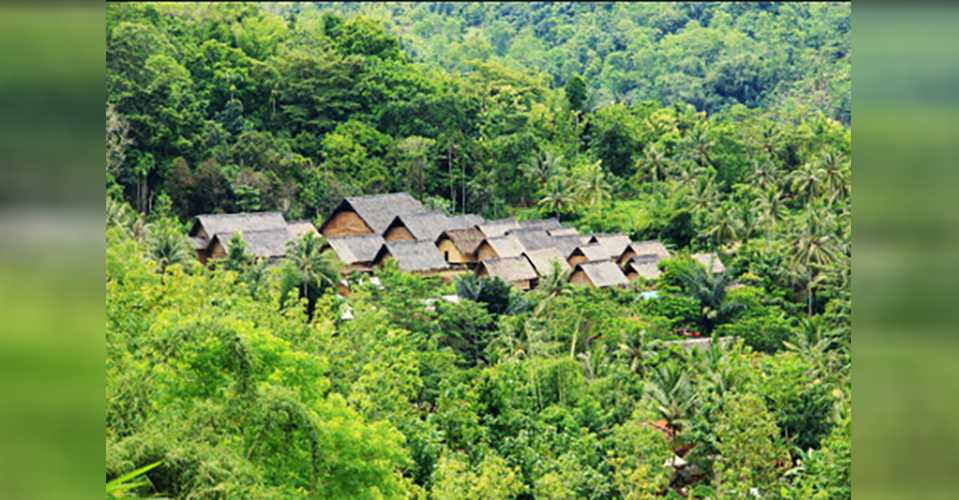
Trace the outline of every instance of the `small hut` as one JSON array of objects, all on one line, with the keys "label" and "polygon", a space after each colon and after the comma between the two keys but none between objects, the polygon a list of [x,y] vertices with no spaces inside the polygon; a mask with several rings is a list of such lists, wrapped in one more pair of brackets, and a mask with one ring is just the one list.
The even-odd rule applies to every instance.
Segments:
[{"label": "small hut", "polygon": [[597,243],[588,244],[577,246],[573,251],[567,254],[567,260],[570,266],[575,266],[580,263],[585,262],[603,260],[609,259],[609,255],[605,249]]},{"label": "small hut", "polygon": [[522,226],[513,218],[506,218],[508,219],[503,219],[488,221],[477,226],[479,230],[483,233],[484,238],[489,238],[503,236],[508,231],[512,229],[518,229]]},{"label": "small hut", "polygon": [[288,227],[295,239],[299,240],[306,234],[311,234],[316,237],[321,237],[321,236],[311,221],[306,220],[302,220],[288,223]]},{"label": "small hut", "polygon": [[221,248],[218,252],[222,251],[222,239],[228,240],[230,234],[240,231],[257,231],[287,229],[287,223],[280,212],[258,212],[254,213],[220,214],[206,214],[195,216],[189,233],[199,260],[204,263],[213,253],[211,246],[214,235],[221,234]]},{"label": "small hut", "polygon": [[427,276],[439,273],[447,268],[447,264],[432,241],[420,240],[404,241],[386,242],[373,260],[373,266],[382,266],[389,257],[396,260],[401,270],[407,272]]},{"label": "small hut", "polygon": [[559,228],[549,229],[547,231],[550,236],[554,237],[575,235],[579,236],[580,234],[575,227],[568,226],[564,226]]},{"label": "small hut", "polygon": [[631,242],[619,259],[620,264],[624,264],[631,260],[634,256],[651,255],[656,255],[660,260],[670,258],[670,254],[663,244],[658,240],[649,240],[640,242]]},{"label": "small hut", "polygon": [[486,223],[485,219],[481,215],[473,214],[462,214],[460,215],[454,215],[449,217],[452,223],[452,228],[456,229],[463,228],[467,228],[482,225]]},{"label": "small hut", "polygon": [[384,233],[384,240],[391,241],[426,240],[435,241],[443,231],[450,229],[461,229],[471,227],[483,221],[481,217],[473,215],[450,217],[441,212],[425,212],[427,213],[398,215]]},{"label": "small hut", "polygon": [[343,268],[343,274],[348,274],[354,270],[363,273],[372,273],[372,262],[385,244],[383,237],[377,234],[364,234],[329,238],[326,239],[327,245],[335,251],[339,260],[347,265]]},{"label": "small hut", "polygon": [[476,259],[479,261],[501,258],[520,256],[523,251],[520,245],[514,238],[505,235],[496,237],[487,237],[478,247],[476,253]]},{"label": "small hut", "polygon": [[716,274],[722,273],[726,270],[724,265],[715,253],[700,253],[692,255],[693,259],[700,263],[713,273]]},{"label": "small hut", "polygon": [[540,229],[515,229],[507,232],[506,235],[512,238],[519,246],[522,251],[538,250],[546,248],[555,248],[556,245],[552,237],[550,237],[546,230]]},{"label": "small hut", "polygon": [[564,256],[564,258],[568,258],[578,247],[584,244],[581,240],[582,236],[580,235],[563,235],[559,236],[552,236],[553,246],[561,252]]},{"label": "small hut", "polygon": [[546,231],[549,230],[556,230],[564,228],[556,218],[547,218],[549,219],[544,219],[524,221],[519,222],[520,229],[538,229]]},{"label": "small hut", "polygon": [[373,233],[383,235],[397,215],[423,213],[428,211],[416,200],[406,192],[396,193],[345,198],[333,211],[320,228],[322,235],[327,238],[341,236]]},{"label": "small hut", "polygon": [[552,270],[552,266],[551,261],[556,260],[559,264],[562,271],[566,271],[570,269],[568,262],[560,251],[553,247],[543,249],[526,251],[525,255],[533,266],[539,277],[547,276]]},{"label": "small hut", "polygon": [[645,254],[631,258],[626,264],[624,271],[629,281],[634,281],[640,277],[649,280],[653,280],[658,279],[661,273],[657,265],[661,258],[654,254]]},{"label": "small hut", "polygon": [[518,289],[523,290],[527,290],[531,288],[538,276],[535,270],[528,259],[524,255],[518,256],[486,260],[482,261],[478,266],[476,270],[476,275],[481,277],[485,276],[498,277],[513,284]]},{"label": "small hut", "polygon": [[618,262],[631,243],[629,236],[624,233],[599,233],[591,235],[590,243],[598,243],[606,252],[608,257]]},{"label": "small hut", "polygon": [[438,249],[448,264],[472,264],[477,262],[476,254],[479,247],[483,242],[484,238],[482,233],[476,226],[462,229],[449,229],[440,234],[436,241],[436,245]]},{"label": "small hut", "polygon": [[233,233],[215,233],[209,245],[209,258],[223,258],[227,256],[231,239],[233,234],[239,234],[245,244],[245,253],[257,259],[264,258],[271,264],[285,256],[287,243],[294,240],[292,233],[287,227],[273,229],[240,231]]},{"label": "small hut", "polygon": [[601,288],[615,286],[620,286],[628,284],[628,279],[614,261],[610,259],[604,260],[583,262],[576,265],[570,279],[570,284],[581,285],[587,285]]}]

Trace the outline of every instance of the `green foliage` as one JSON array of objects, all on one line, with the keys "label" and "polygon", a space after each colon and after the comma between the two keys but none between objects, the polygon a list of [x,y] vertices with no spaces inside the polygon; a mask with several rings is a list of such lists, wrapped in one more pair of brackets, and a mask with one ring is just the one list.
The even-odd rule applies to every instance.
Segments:
[{"label": "green foliage", "polygon": [[753,394],[733,394],[725,403],[716,428],[717,447],[721,456],[717,470],[719,477],[718,494],[734,498],[750,498],[750,488],[757,488],[761,494],[770,487],[775,477],[776,461],[781,459],[782,453],[775,444],[779,431],[760,398]]},{"label": "green foliage", "polygon": [[[307,4],[108,4],[106,12],[107,478],[162,460],[135,494],[180,497],[468,497],[643,498],[672,495],[669,446],[696,445],[686,458],[706,474],[687,485],[695,496],[736,496],[748,485],[788,498],[848,497],[850,457],[851,359],[851,30],[848,4],[621,4],[333,3]],[[543,278],[539,290],[523,294],[505,282],[466,276],[453,285],[409,275],[390,264],[377,272],[383,288],[353,278],[348,300],[333,296],[342,276],[318,238],[294,242],[284,263],[251,262],[238,238],[229,243],[229,256],[212,269],[198,265],[182,222],[199,213],[280,210],[289,219],[321,220],[344,196],[408,190],[431,209],[496,217],[557,217],[584,232],[627,232],[634,241],[661,239],[676,257],[660,262],[659,299],[635,302],[635,292],[568,287],[558,270]],[[714,344],[703,351],[664,346],[679,326],[743,339],[746,346]],[[715,277],[685,256],[702,251],[717,251],[732,274]],[[678,434],[672,442],[642,422],[665,419]],[[788,473],[773,460],[802,457],[803,467]],[[453,304],[441,298],[454,290],[463,300]],[[726,290],[733,278],[748,286]]]},{"label": "green foliage", "polygon": [[586,101],[587,95],[587,87],[586,82],[580,75],[573,73],[566,82],[564,89],[565,95],[571,109],[575,111],[581,110]]}]

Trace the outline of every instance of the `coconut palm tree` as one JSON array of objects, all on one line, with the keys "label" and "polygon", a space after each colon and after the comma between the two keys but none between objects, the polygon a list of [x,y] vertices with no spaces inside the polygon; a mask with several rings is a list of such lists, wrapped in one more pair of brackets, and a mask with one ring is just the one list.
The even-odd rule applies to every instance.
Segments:
[{"label": "coconut palm tree", "polygon": [[715,326],[743,307],[738,301],[726,299],[726,293],[732,278],[730,274],[725,272],[715,274],[700,265],[693,265],[680,278],[685,290],[685,294],[699,303],[701,312],[701,325],[707,332],[711,332]]},{"label": "coconut palm tree", "polygon": [[706,167],[713,164],[708,152],[716,145],[715,141],[709,138],[709,126],[704,122],[700,122],[694,126],[679,144],[682,158],[691,160],[701,167]]},{"label": "coconut palm tree", "polygon": [[559,221],[562,211],[570,209],[574,204],[574,198],[572,190],[566,177],[560,175],[556,175],[549,179],[544,190],[544,197],[537,203],[554,212]]},{"label": "coconut palm tree", "polygon": [[560,164],[563,159],[562,155],[555,157],[551,151],[547,151],[543,157],[536,155],[531,157],[528,162],[524,163],[519,166],[523,174],[539,188],[543,188],[551,177],[559,172]]},{"label": "coconut palm tree", "polygon": [[762,196],[756,199],[754,203],[759,212],[759,223],[765,226],[766,232],[766,250],[768,251],[770,247],[771,236],[773,228],[788,215],[781,192],[774,187],[766,189]]},{"label": "coconut palm tree", "polygon": [[719,203],[718,208],[710,213],[707,226],[701,233],[701,237],[712,240],[714,246],[719,247],[727,242],[740,240],[739,239],[744,229],[741,224],[741,220],[737,215],[733,204],[729,202]]},{"label": "coconut palm tree", "polygon": [[578,180],[577,193],[578,197],[582,200],[584,205],[588,204],[590,208],[590,213],[593,214],[597,204],[601,210],[603,201],[610,198],[611,185],[607,182],[605,174],[601,167],[601,159],[595,162],[584,166],[581,176]]},{"label": "coconut palm tree", "polygon": [[176,264],[185,265],[193,260],[195,256],[192,243],[184,232],[174,220],[164,218],[147,225],[144,240],[148,255],[156,263],[156,271],[160,274],[164,274],[168,266]]},{"label": "coconut palm tree", "polygon": [[335,288],[340,281],[340,262],[336,260],[332,251],[328,249],[324,251],[325,239],[316,237],[313,233],[306,233],[302,238],[287,243],[287,256],[289,260],[289,264],[298,276],[303,297],[307,297],[310,311],[319,294],[327,288]]},{"label": "coconut palm tree", "polygon": [[792,173],[790,177],[792,188],[798,192],[805,192],[807,205],[810,204],[821,188],[823,180],[823,171],[814,163],[807,162],[801,167]]},{"label": "coconut palm tree", "polygon": [[642,167],[649,172],[653,182],[653,193],[655,196],[657,189],[657,182],[659,178],[664,175],[669,166],[669,161],[662,152],[656,149],[655,145],[652,145],[645,151],[643,159],[640,160]]},{"label": "coconut palm tree", "polygon": [[652,371],[645,385],[646,389],[645,394],[655,406],[656,410],[662,418],[666,420],[667,427],[678,433],[686,427],[687,420],[694,414],[695,406],[699,399],[698,391],[690,382],[686,368],[674,360],[671,360],[662,364]]},{"label": "coconut palm tree", "polygon": [[827,149],[820,152],[815,161],[821,173],[821,181],[828,193],[827,199],[830,206],[837,197],[841,198],[845,196],[848,183],[849,169],[848,162],[844,156],[839,152]]},{"label": "coconut palm tree", "polygon": [[827,210],[819,205],[808,208],[790,232],[786,249],[785,256],[790,265],[790,270],[795,278],[805,282],[807,298],[807,315],[812,316],[814,287],[823,279],[822,271],[827,270],[844,260],[839,248],[837,239],[833,231],[834,227],[834,216]]}]

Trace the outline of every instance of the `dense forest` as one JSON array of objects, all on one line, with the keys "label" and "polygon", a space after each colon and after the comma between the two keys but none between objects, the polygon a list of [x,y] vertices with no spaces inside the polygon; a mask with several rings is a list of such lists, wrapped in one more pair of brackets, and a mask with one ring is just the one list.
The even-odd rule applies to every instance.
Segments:
[{"label": "dense forest", "polygon": [[[851,26],[850,3],[315,3],[109,3],[106,8],[106,480],[127,481],[123,474],[153,464],[133,493],[182,498],[753,498],[848,498],[851,494]],[[353,282],[349,300],[336,296],[337,262],[310,238],[294,243],[280,266],[252,261],[238,241],[222,264],[209,268],[197,263],[184,225],[196,214],[270,210],[319,223],[344,196],[406,191],[434,210],[522,219],[556,217],[584,233],[626,231],[634,241],[660,238],[673,253],[656,281],[639,280],[625,290],[571,287],[558,269],[533,292],[519,293],[502,281],[468,276],[449,283],[408,275],[390,266],[378,273],[380,284]],[[720,254],[727,270],[715,276],[689,257],[704,250]],[[687,349],[675,342],[682,327],[714,339],[707,349]],[[643,290],[659,290],[656,299],[637,298]]]}]

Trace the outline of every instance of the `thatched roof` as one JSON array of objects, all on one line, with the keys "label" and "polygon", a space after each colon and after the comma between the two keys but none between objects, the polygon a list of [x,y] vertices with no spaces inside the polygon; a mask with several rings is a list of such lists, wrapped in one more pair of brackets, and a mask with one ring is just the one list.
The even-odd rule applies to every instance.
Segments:
[{"label": "thatched roof", "polygon": [[471,255],[475,254],[478,248],[484,239],[483,234],[476,226],[460,229],[449,229],[445,231],[437,238],[436,243],[445,237],[451,240],[454,245],[459,252],[465,255]]},{"label": "thatched roof", "polygon": [[565,235],[561,236],[552,236],[553,246],[557,249],[567,258],[580,246],[583,244],[579,235]]},{"label": "thatched roof", "polygon": [[670,258],[670,254],[663,244],[658,240],[646,240],[648,241],[636,242],[632,242],[628,248],[630,250],[638,256],[645,255],[654,255],[662,259],[666,259]]},{"label": "thatched roof", "polygon": [[408,272],[420,272],[446,269],[447,263],[432,241],[422,240],[413,241],[402,241],[386,242],[373,260],[379,264],[387,252],[397,261],[401,270]]},{"label": "thatched roof", "polygon": [[537,250],[531,250],[524,253],[540,277],[549,274],[552,269],[551,261],[554,260],[558,261],[562,271],[571,269],[564,255],[555,248],[551,247]]},{"label": "thatched roof", "polygon": [[701,253],[692,255],[692,258],[697,261],[710,270],[710,265],[712,264],[711,272],[717,274],[725,271],[725,267],[718,257],[715,253]]},{"label": "thatched roof", "polygon": [[474,226],[478,226],[486,223],[486,219],[481,216],[476,214],[463,214],[461,215],[455,215],[449,217],[452,222],[452,228],[456,229],[473,227]]},{"label": "thatched roof", "polygon": [[[268,258],[285,256],[287,242],[294,240],[294,235],[285,227],[280,228],[263,230],[248,230],[238,231],[245,244],[245,252],[257,258],[264,257]],[[229,243],[233,233],[216,233],[211,240],[211,245],[215,239],[223,246],[224,250],[229,251]]]},{"label": "thatched roof", "polygon": [[428,240],[433,241],[446,229],[451,229],[449,218],[443,212],[433,211],[415,214],[405,214],[397,215],[383,233],[385,235],[390,229],[401,226],[406,228],[416,240]]},{"label": "thatched roof", "polygon": [[353,210],[374,233],[383,234],[397,215],[413,214],[426,212],[425,208],[414,198],[406,192],[345,198],[334,210],[321,227],[319,232],[322,232],[328,222],[334,218],[339,212]]},{"label": "thatched roof", "polygon": [[317,237],[321,237],[319,233],[311,222],[307,220],[302,220],[288,223],[288,227],[295,239],[300,239],[305,234],[310,233]]},{"label": "thatched roof", "polygon": [[555,248],[555,243],[545,230],[539,229],[523,229],[515,230],[507,231],[507,236],[512,237],[519,245],[522,251],[537,250],[547,248]]},{"label": "thatched roof", "polygon": [[556,218],[548,218],[550,219],[532,220],[519,222],[522,229],[540,229],[544,230],[559,229],[563,228],[563,227]]},{"label": "thatched roof", "polygon": [[578,230],[574,227],[570,226],[568,227],[564,226],[564,227],[552,229],[548,229],[547,231],[549,235],[555,237],[562,236],[579,235]]},{"label": "thatched roof", "polygon": [[578,252],[587,258],[588,261],[596,261],[609,259],[610,257],[606,250],[598,243],[592,243],[578,246],[575,250],[568,255],[567,258]]},{"label": "thatched roof", "polygon": [[614,259],[618,259],[624,252],[631,243],[629,236],[624,233],[599,233],[591,235],[590,243],[599,243],[606,252],[608,256]]},{"label": "thatched roof", "polygon": [[605,287],[623,285],[628,284],[628,280],[616,263],[610,259],[605,260],[582,262],[575,267],[577,271],[582,270],[586,275],[594,286],[599,287]]},{"label": "thatched roof", "polygon": [[643,254],[645,255],[636,256],[630,259],[625,266],[626,273],[634,272],[646,279],[655,280],[662,274],[657,265],[661,259],[656,254]]},{"label": "thatched roof", "polygon": [[524,255],[519,256],[485,260],[481,262],[477,269],[478,274],[484,268],[491,277],[499,277],[509,282],[532,280],[536,279],[538,275],[528,259]]},{"label": "thatched roof", "polygon": [[218,233],[228,234],[239,231],[258,231],[276,229],[287,229],[287,223],[280,212],[256,212],[254,213],[219,214],[209,214],[197,215],[194,219],[189,235],[193,237],[197,236],[202,228],[207,236],[207,244],[212,241],[212,236]]},{"label": "thatched roof", "polygon": [[328,245],[336,252],[339,260],[347,264],[365,263],[373,261],[385,243],[383,237],[377,234],[365,234],[361,235],[355,235],[327,238]]},{"label": "thatched roof", "polygon": [[477,226],[486,238],[503,236],[508,231],[512,229],[517,229],[521,227],[519,223],[513,218],[508,218],[491,221],[487,221],[483,224]]},{"label": "thatched roof", "polygon": [[521,256],[523,250],[517,240],[509,236],[499,236],[497,237],[489,237],[485,239],[485,242],[491,246],[498,256],[500,258]]}]

